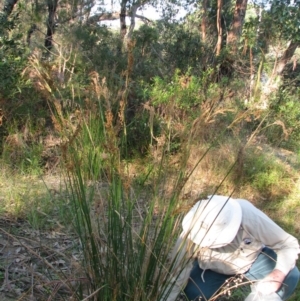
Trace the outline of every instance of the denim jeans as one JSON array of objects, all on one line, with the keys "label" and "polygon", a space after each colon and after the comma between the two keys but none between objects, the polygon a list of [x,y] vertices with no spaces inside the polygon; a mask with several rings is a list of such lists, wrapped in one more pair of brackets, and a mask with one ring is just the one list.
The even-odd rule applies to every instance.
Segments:
[{"label": "denim jeans", "polygon": [[[227,279],[231,278],[235,275],[226,275],[215,272],[211,270],[206,270],[203,275],[205,283],[204,283],[201,276],[203,272],[196,260],[192,269],[189,280],[185,288],[184,292],[188,300],[195,300],[196,298],[203,297],[203,300],[208,300],[217,292]],[[244,275],[246,279],[255,281],[263,278],[269,274],[275,267],[277,255],[272,249],[265,247],[261,252],[249,270]],[[286,277],[281,287],[277,293],[281,298],[283,300],[287,300],[293,293],[297,286],[299,279],[299,271],[297,267],[294,267]]]}]

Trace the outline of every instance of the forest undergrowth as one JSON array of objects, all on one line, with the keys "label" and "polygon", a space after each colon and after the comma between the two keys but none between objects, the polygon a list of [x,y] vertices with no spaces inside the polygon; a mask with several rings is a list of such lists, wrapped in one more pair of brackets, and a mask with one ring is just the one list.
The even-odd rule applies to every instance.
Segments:
[{"label": "forest undergrowth", "polygon": [[[2,258],[0,264],[1,300],[93,300],[93,296],[103,296],[104,292],[111,298],[112,287],[108,286],[105,292],[105,283],[117,280],[103,278],[112,270],[119,266],[130,265],[131,273],[147,273],[148,269],[153,266],[159,271],[146,276],[150,279],[145,279],[135,276],[135,280],[145,282],[136,284],[146,291],[135,292],[130,281],[116,300],[120,300],[123,291],[131,290],[130,300],[138,300],[151,297],[155,301],[158,297],[158,282],[152,291],[144,285],[159,279],[165,279],[166,270],[160,268],[156,258],[167,260],[167,254],[172,244],[172,239],[180,228],[180,216],[198,199],[212,193],[228,195],[248,199],[260,208],[294,236],[299,237],[300,226],[298,222],[300,181],[298,173],[299,159],[296,153],[268,145],[263,136],[257,135],[246,145],[237,144],[237,139],[229,137],[215,144],[203,143],[193,143],[182,151],[167,152],[168,144],[155,145],[147,157],[121,161],[119,149],[109,146],[111,153],[100,152],[94,147],[83,157],[77,150],[83,146],[82,136],[66,158],[47,173],[27,175],[19,173],[8,167],[2,167],[1,180],[1,229],[0,238]],[[226,294],[221,294],[218,300],[243,300],[247,291],[242,287],[238,290],[223,289]],[[119,258],[116,262],[106,262],[107,258],[118,254]],[[128,276],[126,270],[120,273],[120,278]],[[130,260],[141,260],[136,267]],[[127,246],[126,241],[130,239],[133,246]],[[120,241],[126,244],[120,249]],[[119,256],[127,253],[123,258]],[[155,251],[156,255],[151,259]]]},{"label": "forest undergrowth", "polygon": [[[250,17],[240,22],[240,33],[221,29],[234,19],[234,10],[212,4],[187,15],[183,23],[167,18],[141,26],[125,36],[98,24],[73,22],[80,2],[52,7],[65,22],[57,23],[50,5],[37,1],[31,3],[37,6],[32,16],[23,0],[19,6],[3,6],[0,54],[0,300],[73,301],[162,301],[173,284],[170,274],[174,264],[168,256],[180,231],[183,216],[196,201],[209,195],[218,194],[246,199],[265,212],[288,232],[300,239],[300,174],[300,121],[298,47],[298,17],[282,23],[286,16],[296,16],[297,11],[293,5],[281,6],[281,1],[274,1],[273,12],[251,5],[249,9]],[[233,277],[210,301],[243,301],[250,286]],[[290,301],[300,301],[300,289],[297,289]],[[46,41],[38,26],[48,26]],[[201,9],[207,13],[207,18],[199,19]],[[47,22],[40,16],[49,9]],[[28,16],[38,24],[29,24]],[[262,18],[255,15],[265,10]],[[290,30],[284,30],[288,23]]]},{"label": "forest undergrowth", "polygon": [[[151,101],[145,102],[136,112],[134,118],[129,119],[127,108],[131,82],[128,73],[125,77],[125,86],[118,93],[118,101],[114,100],[105,78],[101,78],[97,72],[90,73],[84,103],[65,108],[49,91],[61,92],[62,86],[52,83],[49,71],[33,59],[27,71],[37,87],[48,99],[52,128],[44,132],[41,127],[42,119],[34,122],[28,119],[21,130],[14,129],[6,138],[2,155],[1,180],[1,228],[0,295],[3,300],[159,300],[168,286],[168,275],[172,266],[169,256],[174,240],[181,228],[180,224],[183,214],[200,198],[213,194],[220,194],[247,199],[267,213],[287,231],[299,238],[299,218],[299,153],[271,143],[269,138],[272,134],[287,140],[288,130],[283,123],[270,118],[270,112],[258,108],[244,109],[232,104],[232,88],[219,89],[214,84],[204,95],[198,92],[204,81],[192,76],[175,73],[171,86],[163,91],[161,82],[155,83],[151,92],[147,86],[144,91]],[[244,300],[247,291],[235,278],[212,300]]]}]

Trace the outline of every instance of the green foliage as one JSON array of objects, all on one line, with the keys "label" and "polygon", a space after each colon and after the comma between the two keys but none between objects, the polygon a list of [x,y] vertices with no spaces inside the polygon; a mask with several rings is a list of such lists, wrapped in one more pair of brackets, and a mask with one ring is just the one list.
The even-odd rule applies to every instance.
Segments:
[{"label": "green foliage", "polygon": [[297,0],[292,2],[292,4],[290,0],[281,1],[283,0],[273,0],[271,4],[270,15],[272,19],[272,24],[277,29],[277,33],[280,33],[281,37],[287,40],[291,40],[300,42],[299,32],[300,24],[300,15],[299,8],[300,2]]},{"label": "green foliage", "polygon": [[252,48],[259,47],[257,48],[264,46],[259,44],[262,43],[260,42],[262,41],[257,39],[257,32],[259,29],[259,25],[260,25],[258,17],[252,17],[247,20],[244,25],[242,35],[240,41],[247,45],[247,46]]},{"label": "green foliage", "polygon": [[[0,29],[0,107],[2,118],[1,116],[0,129],[0,156],[4,151],[6,160],[14,156],[15,149],[12,150],[12,156],[8,155],[8,150],[9,146],[4,150],[2,149],[5,138],[5,136],[10,134],[10,128],[15,127],[14,123],[17,119],[20,127],[22,127],[26,122],[28,110],[27,94],[22,92],[29,86],[22,76],[22,72],[26,66],[28,51],[22,40],[23,39],[21,27],[21,21],[18,14],[14,12],[9,17],[1,14]],[[30,156],[28,149],[22,151],[22,157],[18,161],[22,171],[29,170],[27,169],[35,170],[39,164],[38,165],[37,159]],[[38,145],[36,145],[36,149],[33,153],[37,155],[39,154]],[[16,160],[12,160],[14,165],[18,162]],[[15,134],[19,131],[14,128]],[[25,106],[26,110],[22,110]],[[35,142],[32,144],[39,144]]]},{"label": "green foliage", "polygon": [[0,28],[1,26],[0,39],[0,98],[9,98],[13,97],[20,92],[22,88],[25,84],[22,80],[21,74],[25,66],[26,60],[26,48],[22,42],[22,34],[18,31],[18,27],[20,27],[20,21],[17,15],[13,15],[11,19],[2,18]]},{"label": "green foliage", "polygon": [[[122,151],[121,155],[125,158],[144,156],[148,153],[148,149],[152,139],[149,121],[150,123],[149,117],[150,118],[148,111],[142,111],[135,114],[135,115],[126,126],[126,133],[122,132],[121,143],[122,147]],[[159,125],[155,121],[154,127],[154,131],[155,135],[159,132]]]},{"label": "green foliage", "polygon": [[208,58],[211,58],[211,51],[209,54],[200,39],[199,33],[195,29],[195,23],[190,26],[178,23],[174,23],[158,22],[157,27],[160,33],[159,46],[160,58],[165,68],[167,68],[168,73],[173,73],[175,69],[180,69],[184,73],[188,72],[191,67],[195,68],[195,70],[201,70],[205,67],[205,63]]},{"label": "green foliage", "polygon": [[[92,71],[96,71],[103,76],[108,76],[109,72],[111,75],[113,70],[115,72],[115,76],[120,73],[126,68],[127,56],[120,50],[122,46],[118,35],[104,26],[95,26],[87,24],[85,25],[78,25],[72,30],[72,34],[68,38],[71,44],[78,49],[77,53],[79,56],[77,61],[78,67],[82,66],[83,70]],[[67,32],[64,34],[70,34]]]},{"label": "green foliage", "polygon": [[[141,26],[132,35],[134,47],[130,56],[118,32],[97,24],[86,22],[88,15],[77,17],[77,13],[90,10],[79,1],[69,4],[64,0],[57,15],[58,26],[53,37],[54,49],[49,61],[42,61],[37,48],[28,60],[28,48],[25,44],[26,30],[35,24],[32,47],[44,45],[46,2],[35,1],[32,14],[25,17],[27,2],[23,0],[16,13],[1,23],[0,58],[0,101],[1,117],[2,163],[20,174],[39,175],[43,173],[45,146],[43,142],[45,135],[60,137],[62,142],[58,154],[67,176],[68,194],[53,198],[51,193],[32,196],[21,190],[7,193],[5,209],[15,206],[15,216],[26,216],[33,228],[52,227],[58,220],[73,226],[81,241],[82,263],[86,277],[77,290],[77,297],[81,300],[94,293],[95,300],[160,300],[159,288],[170,280],[167,259],[170,247],[178,233],[180,217],[173,213],[182,210],[179,195],[186,180],[184,171],[189,165],[186,158],[192,143],[197,142],[194,160],[198,160],[199,151],[209,156],[199,145],[208,144],[213,153],[208,159],[191,189],[203,189],[212,192],[225,177],[228,181],[221,189],[226,192],[237,187],[246,188],[263,198],[272,196],[278,201],[291,192],[294,175],[276,160],[277,156],[268,156],[269,148],[259,153],[255,147],[247,149],[236,173],[230,176],[234,166],[237,140],[246,141],[262,118],[259,116],[250,121],[243,119],[246,108],[244,100],[249,95],[251,75],[261,71],[259,64],[263,45],[282,43],[289,39],[299,40],[299,1],[290,2],[274,0],[270,9],[264,9],[261,19],[254,16],[244,23],[241,43],[253,49],[251,60],[246,56],[231,57],[225,48],[217,58],[215,54],[217,1],[208,1],[207,40],[202,42],[199,27],[200,15],[198,10],[181,20],[167,19]],[[291,90],[284,86],[272,100],[268,119],[260,132],[274,145],[298,150],[300,141],[299,88]],[[223,4],[222,26],[228,30],[232,20],[234,0]],[[138,157],[144,170],[133,175],[128,172],[131,161],[136,163]],[[242,299],[242,291],[238,291],[231,299]],[[223,46],[225,43],[227,30],[223,30]],[[268,59],[269,54],[264,46],[264,54]],[[168,164],[169,156],[176,162]],[[250,103],[246,109],[252,110]],[[196,5],[201,8],[199,0]]]},{"label": "green foliage", "polygon": [[42,158],[41,158],[43,147],[39,144],[32,145],[27,145],[17,150],[15,148],[11,149],[8,145],[8,147],[4,146],[2,158],[6,163],[10,163],[11,167],[18,170],[22,173],[27,174],[37,175],[43,173],[42,162]]},{"label": "green foliage", "polygon": [[242,185],[246,185],[248,183],[255,189],[263,196],[268,198],[270,197],[274,198],[281,199],[285,197],[291,192],[293,185],[293,179],[294,175],[285,165],[281,163],[279,158],[276,157],[276,153],[267,155],[263,152],[260,152],[258,149],[254,152],[250,152],[246,153],[243,163],[242,169],[242,173],[240,174],[240,178]]},{"label": "green foliage", "polygon": [[134,50],[134,62],[133,77],[139,81],[142,79],[149,81],[154,76],[156,76],[160,69],[160,58],[159,31],[157,27],[151,27],[147,25],[143,25],[133,32],[133,38],[135,42]]},{"label": "green foliage", "polygon": [[42,173],[42,156],[43,148],[42,144],[35,141],[25,140],[23,133],[16,133],[8,135],[4,144],[1,159],[14,170],[18,170],[21,174],[25,174],[38,175]]},{"label": "green foliage", "polygon": [[51,191],[46,185],[46,184],[42,179],[41,174],[38,175],[25,173],[22,174],[19,170],[13,170],[1,159],[1,174],[0,178],[2,195],[1,198],[1,207],[0,211],[1,215],[12,216],[16,218],[25,218],[34,229],[48,229],[60,223],[66,222],[70,215],[69,205],[65,195],[61,189],[61,184],[59,179],[52,178],[51,181],[55,181]]},{"label": "green foliage", "polygon": [[[68,158],[70,150],[75,147],[78,150],[76,155],[81,165],[81,174],[86,179],[94,178],[94,174],[100,175],[99,172],[105,170],[105,159],[107,155],[108,148],[113,146],[105,144],[107,132],[106,134],[104,115],[104,111],[100,104],[94,106],[95,112],[88,112],[82,111],[82,115],[78,116],[81,123],[77,124],[75,131],[71,133],[71,144],[67,146],[69,148],[63,150],[63,156]],[[73,168],[71,161],[69,168]],[[67,133],[62,133],[62,135],[70,135]],[[80,139],[77,139],[79,135]]]},{"label": "green foliage", "polygon": [[300,105],[299,100],[300,88],[292,89],[288,86],[287,87],[279,90],[278,94],[273,97],[271,104],[271,118],[272,126],[268,127],[264,131],[270,142],[275,145],[287,148],[293,150],[299,150],[300,132]]},{"label": "green foliage", "polygon": [[282,181],[283,173],[283,169],[278,168],[278,169],[258,171],[253,179],[254,188],[255,187],[259,189],[259,190],[267,192],[269,190],[274,186],[277,187],[280,180],[281,183]]},{"label": "green foliage", "polygon": [[133,34],[133,38],[134,38],[136,42],[135,47],[142,51],[142,56],[151,51],[151,45],[156,44],[159,38],[159,33],[157,28],[148,26],[147,25],[143,25],[137,29]]},{"label": "green foliage", "polygon": [[152,100],[152,103],[156,106],[162,104],[166,105],[174,102],[176,108],[188,110],[195,106],[199,105],[203,100],[203,96],[201,92],[202,84],[201,80],[198,78],[189,74],[181,75],[181,71],[177,69],[173,76],[170,80],[163,79],[159,77],[154,77],[154,82],[150,91],[149,94]]}]

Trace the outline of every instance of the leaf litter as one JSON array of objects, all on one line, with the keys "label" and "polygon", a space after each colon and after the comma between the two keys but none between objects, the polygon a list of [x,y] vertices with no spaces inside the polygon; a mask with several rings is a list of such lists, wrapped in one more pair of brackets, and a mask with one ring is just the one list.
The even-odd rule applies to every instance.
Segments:
[{"label": "leaf litter", "polygon": [[0,222],[0,300],[6,301],[17,300],[35,301],[44,300],[76,300],[75,293],[78,286],[85,281],[84,277],[80,276],[80,262],[82,258],[80,248],[80,244],[77,237],[67,234],[55,231],[45,232],[32,229],[26,222],[20,220],[16,221],[1,217]]}]

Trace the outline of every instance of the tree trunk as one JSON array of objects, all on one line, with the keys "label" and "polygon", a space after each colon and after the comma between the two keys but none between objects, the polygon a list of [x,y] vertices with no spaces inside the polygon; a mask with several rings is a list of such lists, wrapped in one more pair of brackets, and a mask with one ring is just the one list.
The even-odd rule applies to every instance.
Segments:
[{"label": "tree trunk", "polygon": [[216,55],[218,56],[220,54],[222,45],[222,27],[221,23],[222,13],[222,0],[218,0],[217,6],[218,4],[217,11],[217,27],[218,37],[216,47]]},{"label": "tree trunk", "polygon": [[207,0],[203,0],[202,9],[203,15],[202,13],[201,28],[202,42],[206,43],[206,39],[207,23]]},{"label": "tree trunk", "polygon": [[4,15],[5,13],[6,18],[11,14],[15,5],[18,1],[19,0],[6,0],[4,4],[3,11]]},{"label": "tree trunk", "polygon": [[[131,6],[130,8],[126,9],[126,4],[129,0],[122,0],[121,5],[120,23],[121,25],[121,35],[123,42],[123,47],[124,45],[127,50],[127,44],[130,43],[135,26],[135,19],[136,17],[140,17],[142,16],[137,16],[137,10],[148,2],[150,1],[148,0],[142,0],[134,1]],[[126,15],[130,16],[130,25],[127,31],[126,19]],[[148,20],[146,18],[142,18],[144,19]]]},{"label": "tree trunk", "polygon": [[129,29],[127,35],[127,39],[131,39],[132,37],[133,32],[135,27],[135,19],[137,10],[139,7],[135,5],[133,5],[131,9],[130,16],[130,24]]},{"label": "tree trunk", "polygon": [[122,41],[123,41],[125,36],[126,36],[127,31],[126,20],[126,8],[127,0],[122,0],[121,2],[120,19],[120,33]]},{"label": "tree trunk", "polygon": [[52,48],[53,44],[53,37],[55,30],[55,16],[57,8],[58,0],[47,0],[48,12],[47,27],[47,31],[45,41],[45,47],[47,51],[47,54],[49,54]]},{"label": "tree trunk", "polygon": [[274,68],[273,73],[274,77],[275,76],[281,75],[286,65],[293,56],[297,48],[298,47],[300,46],[300,42],[296,41],[292,41],[277,62],[277,63]]},{"label": "tree trunk", "polygon": [[237,49],[237,44],[239,40],[242,33],[242,29],[245,17],[247,6],[247,0],[237,0],[236,2],[233,19],[232,25],[227,37],[227,45],[231,50],[232,53],[236,53]]},{"label": "tree trunk", "polygon": [[282,83],[282,74],[284,69],[286,65],[290,60],[293,56],[296,49],[300,46],[300,42],[296,41],[292,41],[286,49],[282,55],[277,61],[274,66],[272,74],[269,79],[267,83],[263,86],[263,92],[261,96],[261,101],[264,105],[264,107],[268,107],[269,103],[269,96],[271,93],[275,93],[279,88],[281,83]]},{"label": "tree trunk", "polygon": [[37,30],[37,28],[36,24],[32,24],[28,31],[27,32],[27,37],[26,42],[27,40],[27,45],[30,46],[32,34]]}]

